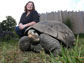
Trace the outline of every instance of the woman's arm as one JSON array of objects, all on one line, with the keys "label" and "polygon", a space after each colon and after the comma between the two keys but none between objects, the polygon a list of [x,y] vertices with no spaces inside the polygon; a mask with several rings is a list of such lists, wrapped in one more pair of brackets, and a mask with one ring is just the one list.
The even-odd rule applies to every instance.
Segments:
[{"label": "woman's arm", "polygon": [[21,29],[25,29],[23,28],[31,26],[37,23],[34,21],[31,22],[23,25],[22,23],[19,24],[19,28]]},{"label": "woman's arm", "polygon": [[31,22],[23,25],[25,27],[31,26],[37,23],[34,21]]}]

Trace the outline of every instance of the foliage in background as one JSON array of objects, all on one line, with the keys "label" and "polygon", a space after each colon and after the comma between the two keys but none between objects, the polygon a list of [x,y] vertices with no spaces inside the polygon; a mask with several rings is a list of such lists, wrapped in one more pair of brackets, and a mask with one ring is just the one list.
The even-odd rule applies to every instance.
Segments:
[{"label": "foliage in background", "polygon": [[6,16],[6,20],[4,20],[1,22],[0,23],[0,40],[4,41],[2,40],[7,41],[11,39],[14,38],[15,33],[14,29],[15,31],[16,24],[16,20],[11,16]]},{"label": "foliage in background", "polygon": [[67,25],[71,30],[73,29],[73,25],[70,19],[70,18],[67,17],[67,18],[63,23]]},{"label": "foliage in background", "polygon": [[6,20],[3,20],[1,23],[1,28],[5,31],[13,31],[16,25],[16,22],[14,18],[10,16],[6,16]]}]

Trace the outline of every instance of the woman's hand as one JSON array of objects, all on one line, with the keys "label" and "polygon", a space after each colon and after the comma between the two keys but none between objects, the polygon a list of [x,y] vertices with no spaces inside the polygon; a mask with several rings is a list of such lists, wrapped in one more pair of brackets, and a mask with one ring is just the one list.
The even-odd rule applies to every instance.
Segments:
[{"label": "woman's hand", "polygon": [[19,29],[23,30],[26,26],[21,23],[19,25]]}]

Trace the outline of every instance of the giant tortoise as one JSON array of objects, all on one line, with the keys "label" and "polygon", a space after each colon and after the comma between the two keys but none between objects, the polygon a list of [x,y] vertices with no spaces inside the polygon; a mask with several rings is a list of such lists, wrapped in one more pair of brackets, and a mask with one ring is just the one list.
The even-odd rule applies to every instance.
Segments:
[{"label": "giant tortoise", "polygon": [[[61,53],[61,45],[59,44],[63,44],[65,46],[70,48],[70,47],[74,46],[75,38],[74,34],[73,33],[66,25],[61,22],[57,21],[46,21],[44,22],[40,22],[34,25],[27,28],[25,32],[26,36],[22,37],[19,42],[19,46],[22,51],[27,51],[25,50],[33,49],[31,48],[32,46],[34,50],[34,47],[36,51],[37,49],[39,51],[43,48],[45,51],[50,52],[55,56],[58,56],[56,55]],[[38,44],[35,46],[31,45],[33,44]]]}]

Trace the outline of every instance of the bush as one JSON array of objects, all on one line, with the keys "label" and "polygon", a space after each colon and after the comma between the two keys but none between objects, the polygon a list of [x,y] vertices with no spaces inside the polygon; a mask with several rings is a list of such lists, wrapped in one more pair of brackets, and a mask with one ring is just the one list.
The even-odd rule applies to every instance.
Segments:
[{"label": "bush", "polygon": [[70,18],[68,18],[62,23],[66,24],[72,31],[73,26],[71,21]]}]

